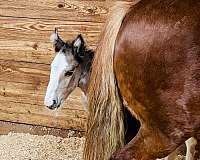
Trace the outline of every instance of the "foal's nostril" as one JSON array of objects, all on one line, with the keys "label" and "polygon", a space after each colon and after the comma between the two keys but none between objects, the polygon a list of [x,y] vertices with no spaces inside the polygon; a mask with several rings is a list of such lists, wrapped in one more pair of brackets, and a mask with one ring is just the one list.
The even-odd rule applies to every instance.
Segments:
[{"label": "foal's nostril", "polygon": [[54,110],[55,108],[53,105],[52,106],[48,106],[49,109]]},{"label": "foal's nostril", "polygon": [[46,106],[50,109],[53,110],[60,107],[60,103],[59,105],[57,100],[52,100],[54,101],[50,101],[54,103],[50,106]]},{"label": "foal's nostril", "polygon": [[56,100],[53,100],[53,105],[57,104],[56,103]]}]

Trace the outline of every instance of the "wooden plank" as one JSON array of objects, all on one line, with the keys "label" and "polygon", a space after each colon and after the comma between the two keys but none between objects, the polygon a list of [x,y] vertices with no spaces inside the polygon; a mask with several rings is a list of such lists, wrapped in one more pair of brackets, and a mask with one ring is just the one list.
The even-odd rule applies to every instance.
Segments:
[{"label": "wooden plank", "polygon": [[12,61],[8,60],[9,61],[4,60],[0,60],[0,81],[14,82],[18,82],[23,83],[33,84],[34,87],[37,87],[41,85],[46,85],[49,80],[50,66],[50,65],[43,64],[29,63]]},{"label": "wooden plank", "polygon": [[64,21],[64,22],[56,20],[51,20],[53,21],[47,20],[32,19],[22,18],[10,18],[0,17],[0,59],[32,62],[39,63],[44,63],[49,64],[54,56],[53,46],[50,42],[49,38],[55,27],[59,28],[60,36],[65,40],[73,40],[78,34],[82,34],[90,48],[94,49],[98,41],[99,36],[102,28],[102,23],[81,22],[69,21]]},{"label": "wooden plank", "polygon": [[52,135],[57,137],[61,137],[65,138],[69,136],[69,133],[72,136],[79,137],[83,137],[85,134],[85,132],[76,131],[74,130],[72,131],[64,129],[53,128],[40,126],[36,125],[32,125],[17,123],[2,121],[0,121],[0,135],[6,135],[11,132],[14,133],[28,133],[34,135],[42,135],[40,136],[47,135]]},{"label": "wooden plank", "polygon": [[6,0],[1,0],[0,3],[0,16],[9,17],[19,17],[36,18],[52,20],[59,19],[60,21],[64,21],[68,20],[73,21],[81,21],[104,22],[105,19],[108,12],[105,1],[99,0],[72,0],[74,1],[68,0],[10,0],[4,1]]},{"label": "wooden plank", "polygon": [[[19,102],[19,97],[21,102],[23,102],[40,105],[42,106],[44,97],[48,83],[49,79],[49,75],[50,71],[49,72],[50,65],[42,64],[29,63],[12,61],[8,61],[0,60],[0,95],[6,97],[13,97],[9,99],[16,102]],[[67,106],[72,106],[76,108],[82,108],[81,95],[80,90],[75,90],[74,95],[73,93],[68,99],[66,103]]]},{"label": "wooden plank", "polygon": [[42,20],[38,19],[20,18],[15,18],[0,17],[0,25],[1,29],[0,34],[0,38],[3,40],[14,40],[17,38],[21,39],[25,41],[38,40],[38,42],[48,43],[50,42],[49,40],[50,34],[54,31],[55,27],[59,29],[59,33],[60,33],[64,40],[71,40],[75,38],[78,34],[83,34],[86,38],[89,44],[94,45],[96,45],[97,41],[96,40],[101,30],[104,23],[89,22],[67,21],[61,22],[63,21],[55,20]]},{"label": "wooden plank", "polygon": [[[9,1],[0,0],[0,55],[1,59],[32,62],[39,63],[50,63],[53,56],[53,50],[52,46],[49,41],[49,36],[56,26],[59,28],[63,38],[66,40],[72,40],[76,35],[80,33],[84,36],[88,43],[91,48],[95,48],[98,41],[99,35],[106,18],[110,6],[112,6],[116,1],[94,0],[76,0],[72,1],[58,0],[34,0],[30,1],[24,0],[7,0]],[[64,7],[57,7],[62,6]]]},{"label": "wooden plank", "polygon": [[[3,96],[3,99],[8,98],[5,100],[19,103],[36,104],[42,106],[43,106],[43,104],[44,94],[45,94],[48,81],[48,73],[47,73],[44,68],[48,65],[19,62],[13,62],[7,61],[5,64],[4,61],[0,62],[1,69],[0,74],[0,95]],[[70,106],[73,108],[79,109],[83,109],[81,99],[80,97],[81,95],[79,90],[76,90],[72,96],[68,98],[66,105],[67,107]]]},{"label": "wooden plank", "polygon": [[[0,80],[0,100],[10,101],[16,103],[28,104],[33,105],[37,105],[41,107],[44,107],[44,98],[46,90],[46,86],[35,88],[31,85],[33,84],[26,84],[14,82],[1,82]],[[76,89],[65,102],[63,109],[68,108],[66,109],[84,110],[83,104],[81,98],[81,94],[79,89]]]},{"label": "wooden plank", "polygon": [[20,62],[10,61],[5,61],[1,60],[0,63],[0,95],[6,97],[10,97],[12,98],[6,100],[11,100],[17,102],[21,101],[21,103],[24,102],[34,104],[42,105],[43,103],[44,96],[49,79],[49,65]]},{"label": "wooden plank", "polygon": [[83,34],[87,41],[90,47],[95,48],[98,41],[98,38],[109,11],[109,7],[113,5],[114,1],[97,0],[22,0],[0,0],[0,102],[0,120],[18,123],[28,124],[67,129],[74,129],[82,131],[85,131],[87,114],[83,109],[80,97],[80,90],[76,90],[62,108],[56,111],[51,111],[44,107],[43,102],[44,96],[49,78],[50,63],[54,55],[52,45],[49,41],[49,36],[56,26],[58,28],[64,40],[72,40],[79,33]]},{"label": "wooden plank", "polygon": [[110,7],[113,6],[116,1],[125,1],[129,2],[133,0],[78,0],[26,0],[0,0],[0,16],[5,17],[14,17],[38,19],[58,20],[63,21],[73,21],[102,22],[104,23]]},{"label": "wooden plank", "polygon": [[[80,118],[86,118],[86,112],[82,106],[82,104],[78,106],[78,105],[76,102],[76,100],[71,100],[71,103],[69,103],[69,99],[71,99],[70,97],[65,104],[57,110],[56,111],[52,111],[45,107],[44,105],[40,104],[33,103],[35,98],[30,99],[30,101],[25,101],[24,99],[19,96],[20,97],[8,96],[2,96],[1,94],[0,99],[2,103],[1,105],[0,105],[2,109],[4,108],[3,104],[6,105],[7,102],[14,105],[9,108],[10,107],[4,106],[7,108],[5,109],[12,111],[13,109],[15,112],[19,111],[18,109],[14,110],[15,108],[11,108],[16,106],[15,105],[16,103],[17,105],[21,104],[27,107],[25,108],[21,108],[20,106],[20,111],[23,111],[23,113],[29,113],[43,115],[47,115],[63,117],[66,115],[73,117]],[[55,115],[53,114],[54,112],[55,114]],[[36,106],[38,107],[35,107]]]},{"label": "wooden plank", "polygon": [[[64,110],[52,111],[43,107],[39,109],[39,106],[35,105],[26,104],[10,102],[11,101],[1,101],[0,114],[0,120],[5,121],[9,121],[19,123],[23,123],[28,124],[45,126],[50,127],[60,128],[76,130],[85,131],[86,123],[86,114],[84,111],[76,110],[71,110],[71,109],[66,112]],[[85,115],[85,118],[83,117],[78,116],[81,115]]]},{"label": "wooden plank", "polygon": [[76,90],[73,95],[69,97],[62,109],[56,112],[53,112],[43,106],[44,96],[49,78],[49,65],[43,64],[27,63],[23,62],[7,61],[0,60],[0,100],[1,101],[0,108],[0,120],[1,120],[39,125],[69,129],[75,129],[84,130],[85,126],[86,117],[86,113],[83,108],[80,96],[80,90]]}]

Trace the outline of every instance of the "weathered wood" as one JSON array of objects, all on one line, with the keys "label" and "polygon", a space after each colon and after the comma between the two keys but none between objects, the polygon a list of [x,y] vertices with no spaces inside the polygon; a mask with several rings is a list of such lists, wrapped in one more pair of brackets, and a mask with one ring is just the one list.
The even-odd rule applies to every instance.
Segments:
[{"label": "weathered wood", "polygon": [[8,1],[1,0],[0,3],[0,16],[11,17],[19,17],[36,18],[52,20],[58,19],[61,21],[71,20],[72,21],[87,21],[100,22],[104,22],[105,19],[108,12],[108,8],[106,6],[105,1],[99,0],[72,0],[74,1],[68,0],[27,0],[6,0]]},{"label": "weathered wood", "polygon": [[53,128],[40,126],[36,125],[32,125],[17,123],[10,122],[0,121],[0,135],[6,135],[11,132],[18,133],[28,133],[34,135],[42,135],[40,136],[47,135],[51,135],[59,137],[61,137],[65,138],[69,136],[69,134],[73,136],[80,137],[84,136],[84,132],[76,131],[74,129],[73,133],[73,135],[71,131],[64,129]]},{"label": "weathered wood", "polygon": [[1,94],[6,96],[7,95],[23,95],[27,97],[28,98],[30,98],[29,95],[32,96],[37,95],[38,97],[42,95],[43,97],[49,80],[49,73],[48,71],[50,66],[49,65],[41,64],[30,63],[11,61],[6,61],[0,60],[0,81],[1,85],[0,86],[1,90]]},{"label": "weathered wood", "polygon": [[[13,95],[15,94],[13,94],[9,96],[7,95],[0,95],[0,100],[2,103],[0,104],[6,104],[6,102],[12,102],[10,103],[14,105],[10,107],[15,107],[15,105],[20,104],[24,104],[24,105],[29,108],[21,108],[21,111],[26,112],[32,113],[36,113],[39,112],[39,114],[46,115],[44,114],[54,113],[54,111],[50,112],[47,111],[50,110],[46,108],[42,103],[43,103],[42,99],[39,102],[37,98],[37,96],[33,96],[24,97],[19,94]],[[61,107],[63,112],[61,112],[57,115],[61,116],[65,114],[70,116],[70,115],[83,118],[86,118],[85,110],[83,109],[82,104],[81,105],[77,105],[80,104],[80,100],[73,98],[77,96],[75,94],[70,97],[74,97],[72,98],[69,97],[69,100]],[[2,106],[1,109],[5,108],[8,109],[7,106]],[[20,111],[18,110],[16,109],[16,111]],[[42,96],[40,97],[42,98]],[[68,113],[69,111],[70,113]],[[32,100],[31,98],[32,97]],[[28,106],[29,105],[31,106]],[[36,106],[38,107],[35,107]],[[71,112],[70,111],[71,109]],[[56,114],[56,111],[55,112]]]},{"label": "weathered wood", "polygon": [[6,38],[6,40],[16,40],[17,37],[20,40],[25,41],[38,40],[38,42],[49,43],[49,37],[52,32],[53,32],[55,27],[59,29],[59,33],[64,37],[62,38],[67,40],[74,39],[76,35],[80,33],[86,36],[87,41],[91,44],[96,45],[99,33],[101,32],[102,27],[103,23],[91,22],[66,21],[63,22],[58,20],[44,20],[36,19],[24,18],[20,18],[0,17],[0,25],[1,29],[0,33],[0,37],[2,40]]},{"label": "weathered wood", "polygon": [[[32,84],[28,84],[12,82],[1,82],[0,80],[1,85],[0,86],[0,100],[16,102],[15,103],[31,104],[40,106],[44,107],[44,96],[46,88],[47,87],[38,88],[34,88]],[[81,99],[80,91],[79,90],[75,90],[65,103],[64,108],[74,109],[79,110],[84,110],[83,107]]]},{"label": "weathered wood", "polygon": [[[37,125],[59,128],[80,130],[81,131],[85,131],[87,113],[84,111],[80,96],[80,90],[76,90],[69,98],[64,105],[63,108],[53,112],[43,106],[44,96],[49,79],[50,67],[50,63],[54,57],[54,53],[52,45],[49,40],[49,36],[55,27],[59,28],[60,35],[65,40],[73,40],[80,32],[85,38],[89,47],[95,49],[100,33],[108,14],[110,6],[114,4],[116,0],[111,1],[107,0],[24,0],[0,0],[0,102],[0,120],[26,124]],[[121,0],[124,1],[131,1],[129,0]]]},{"label": "weathered wood", "polygon": [[50,42],[49,38],[55,27],[59,28],[59,32],[61,36],[64,40],[71,40],[75,39],[78,34],[82,34],[85,38],[89,46],[94,49],[98,41],[98,39],[103,23],[79,22],[64,21],[64,22],[56,20],[49,21],[49,20],[30,19],[24,18],[10,18],[0,17],[0,59],[12,60],[21,61],[25,61],[39,63],[50,63],[50,61],[54,55],[53,47]]},{"label": "weathered wood", "polygon": [[[7,60],[0,60],[0,81],[10,81],[14,82],[34,84],[38,87],[40,84],[40,83],[45,83],[45,84],[46,85],[49,80],[49,77],[50,65],[43,64],[29,63],[23,62],[19,62]],[[43,84],[41,85],[45,85]]]},{"label": "weathered wood", "polygon": [[65,110],[51,111],[48,109],[44,107],[39,106],[30,104],[17,103],[5,101],[1,101],[0,116],[0,120],[4,121],[8,121],[28,124],[45,126],[50,127],[60,128],[76,130],[85,131],[86,123],[86,118],[83,117],[80,117],[80,115],[85,115],[85,117],[86,117],[86,112],[78,110],[67,109]]},{"label": "weathered wood", "polygon": [[[0,60],[0,95],[4,96],[5,97],[12,97],[17,101],[15,102],[19,102],[17,98],[15,97],[21,98],[21,103],[26,102],[33,104],[43,105],[44,97],[49,79],[49,71],[50,65],[42,64],[30,63],[22,62],[10,61]],[[70,105],[77,106],[77,108],[82,108],[81,95],[79,90],[76,90],[66,103]]]},{"label": "weathered wood", "polygon": [[31,124],[62,128],[69,129],[78,129],[83,131],[85,129],[86,113],[83,109],[80,96],[80,91],[76,90],[72,96],[67,100],[64,106],[61,111],[57,112],[52,112],[45,108],[43,104],[45,91],[47,86],[49,75],[48,69],[49,65],[43,64],[27,63],[23,62],[7,61],[0,60],[0,99],[1,103],[0,114],[0,120],[3,120]]},{"label": "weathered wood", "polygon": [[[5,17],[36,18],[52,20],[56,19],[62,21],[80,21],[101,22],[105,22],[106,17],[109,11],[109,7],[113,5],[115,5],[114,4],[116,0],[106,0],[108,1],[102,0],[49,0],[10,0],[4,1],[6,0],[0,0],[0,16]],[[130,0],[120,0],[123,1],[132,1]]]}]

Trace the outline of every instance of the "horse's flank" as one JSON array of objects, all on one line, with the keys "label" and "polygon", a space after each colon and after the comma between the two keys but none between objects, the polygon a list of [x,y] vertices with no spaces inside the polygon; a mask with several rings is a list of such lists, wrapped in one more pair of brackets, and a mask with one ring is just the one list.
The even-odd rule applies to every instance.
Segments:
[{"label": "horse's flank", "polygon": [[124,128],[123,119],[122,102],[118,91],[117,82],[116,83],[113,67],[113,58],[115,41],[120,27],[124,17],[130,8],[134,4],[131,2],[119,2],[112,8],[101,36],[100,41],[97,48],[94,60],[92,67],[92,70],[88,93],[89,103],[89,113],[87,135],[84,154],[84,160],[106,160],[111,157],[112,153],[124,145]]},{"label": "horse's flank", "polygon": [[[175,150],[179,145],[192,136],[196,136],[200,126],[200,112],[199,108],[200,100],[200,87],[199,71],[200,63],[199,59],[200,47],[200,32],[199,28],[200,24],[200,5],[199,0],[144,0],[133,7],[131,11],[127,14],[119,31],[115,46],[114,69],[121,95],[127,102],[130,109],[134,111],[141,123],[141,127],[139,132],[135,138],[125,147],[114,155],[113,160],[145,159],[149,160],[159,157],[163,157]],[[140,104],[139,108],[134,104]]]}]

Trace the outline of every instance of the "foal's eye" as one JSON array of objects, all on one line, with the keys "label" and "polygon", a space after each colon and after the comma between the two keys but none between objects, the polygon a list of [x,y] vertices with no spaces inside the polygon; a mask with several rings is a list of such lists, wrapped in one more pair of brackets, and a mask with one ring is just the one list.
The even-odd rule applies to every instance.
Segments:
[{"label": "foal's eye", "polygon": [[70,76],[73,74],[73,70],[65,72],[65,76],[69,77]]}]

